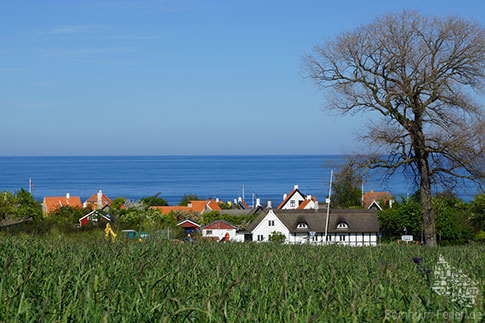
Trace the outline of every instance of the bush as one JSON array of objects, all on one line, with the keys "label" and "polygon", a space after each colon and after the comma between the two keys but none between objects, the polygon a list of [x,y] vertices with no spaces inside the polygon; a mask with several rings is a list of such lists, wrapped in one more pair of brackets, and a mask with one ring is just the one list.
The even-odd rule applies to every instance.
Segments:
[{"label": "bush", "polygon": [[285,242],[286,238],[286,237],[283,233],[275,231],[269,235],[269,236],[268,240],[275,243],[281,244]]}]

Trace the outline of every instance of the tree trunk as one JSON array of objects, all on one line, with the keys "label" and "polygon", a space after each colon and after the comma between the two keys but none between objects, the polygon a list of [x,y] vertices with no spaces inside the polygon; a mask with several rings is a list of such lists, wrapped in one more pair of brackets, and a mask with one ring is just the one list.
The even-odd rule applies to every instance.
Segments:
[{"label": "tree trunk", "polygon": [[437,246],[436,231],[434,219],[434,214],[432,202],[432,196],[430,180],[429,175],[429,168],[428,155],[427,153],[421,154],[417,153],[417,163],[418,169],[420,176],[420,195],[422,211],[423,223],[425,242],[426,246],[433,247]]}]

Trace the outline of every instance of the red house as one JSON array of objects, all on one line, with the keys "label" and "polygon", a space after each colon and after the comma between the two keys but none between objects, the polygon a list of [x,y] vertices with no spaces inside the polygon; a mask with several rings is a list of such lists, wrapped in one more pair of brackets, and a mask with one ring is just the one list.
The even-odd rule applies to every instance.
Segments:
[{"label": "red house", "polygon": [[187,219],[178,223],[177,226],[183,228],[188,232],[195,231],[199,230],[200,226],[200,224],[195,221]]},{"label": "red house", "polygon": [[97,210],[93,210],[93,211],[87,214],[79,219],[80,226],[84,226],[89,224],[90,223],[98,223],[99,221],[108,222],[112,222],[113,219],[111,215],[102,211]]}]

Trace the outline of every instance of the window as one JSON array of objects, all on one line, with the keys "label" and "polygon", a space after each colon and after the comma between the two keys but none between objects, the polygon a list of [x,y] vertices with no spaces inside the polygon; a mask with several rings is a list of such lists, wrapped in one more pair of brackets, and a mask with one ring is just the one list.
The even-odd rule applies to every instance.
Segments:
[{"label": "window", "polygon": [[268,226],[275,226],[275,224],[274,220],[269,220],[268,222]]},{"label": "window", "polygon": [[290,201],[290,206],[293,207],[295,207],[295,201],[293,200]]},{"label": "window", "polygon": [[297,228],[308,228],[307,224],[303,222],[299,223],[298,222]]},{"label": "window", "polygon": [[326,237],[326,241],[331,241],[332,239],[331,240],[332,236],[331,235],[327,235]]},{"label": "window", "polygon": [[340,222],[339,224],[338,222],[337,228],[348,228],[348,225],[344,222]]},{"label": "window", "polygon": [[212,230],[206,230],[206,235],[212,235]]},{"label": "window", "polygon": [[264,241],[264,235],[258,235],[257,237],[257,241]]},{"label": "window", "polygon": [[345,241],[346,240],[346,236],[344,235],[340,235],[339,238],[340,236],[340,241]]},{"label": "window", "polygon": [[318,238],[315,234],[313,237],[312,235],[312,241],[316,242],[317,240],[318,242]]}]

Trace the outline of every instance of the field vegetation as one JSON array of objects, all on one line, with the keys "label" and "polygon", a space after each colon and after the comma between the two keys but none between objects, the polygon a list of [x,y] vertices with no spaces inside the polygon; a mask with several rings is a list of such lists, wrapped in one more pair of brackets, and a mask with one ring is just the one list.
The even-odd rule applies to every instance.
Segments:
[{"label": "field vegetation", "polygon": [[[22,234],[14,235],[4,233],[0,238],[0,321],[60,321],[191,322],[267,322],[274,321],[299,322],[320,321],[343,322],[376,322],[400,313],[460,313],[468,318],[484,312],[483,292],[485,288],[485,247],[477,244],[457,247],[427,248],[416,246],[345,247],[333,246],[283,245],[275,243],[219,243],[209,242],[181,243],[154,239],[143,242],[129,242],[118,239],[114,244],[100,239],[77,239],[63,235],[58,237],[40,238]],[[422,258],[423,267],[431,269],[438,260],[439,255],[443,255],[449,263],[479,283],[480,294],[474,305],[466,309],[432,291],[423,273],[412,260],[416,257]]]}]

